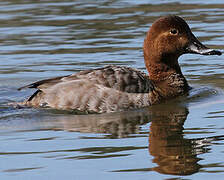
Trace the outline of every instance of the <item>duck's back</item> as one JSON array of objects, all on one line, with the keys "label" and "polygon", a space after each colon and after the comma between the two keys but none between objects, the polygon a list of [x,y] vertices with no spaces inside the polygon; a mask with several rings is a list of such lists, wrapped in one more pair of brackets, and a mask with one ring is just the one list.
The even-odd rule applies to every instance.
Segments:
[{"label": "duck's back", "polygon": [[85,80],[90,81],[93,83],[101,85],[106,87],[115,89],[123,92],[134,93],[145,93],[149,92],[152,88],[153,87],[151,82],[147,74],[136,69],[128,67],[119,66],[115,66],[109,65],[111,66],[106,66],[102,68],[87,70],[81,71],[77,73],[67,76],[63,76],[49,79],[41,80],[23,87],[19,88],[19,90],[26,88],[36,88],[41,90],[49,88],[55,85],[60,83],[71,82],[75,80]]}]

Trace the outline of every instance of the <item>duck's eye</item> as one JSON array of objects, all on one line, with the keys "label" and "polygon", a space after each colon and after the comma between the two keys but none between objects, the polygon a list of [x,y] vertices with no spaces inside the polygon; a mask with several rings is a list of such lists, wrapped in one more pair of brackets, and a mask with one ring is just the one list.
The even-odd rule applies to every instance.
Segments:
[{"label": "duck's eye", "polygon": [[172,35],[176,35],[178,32],[179,31],[175,29],[171,29],[170,32]]}]

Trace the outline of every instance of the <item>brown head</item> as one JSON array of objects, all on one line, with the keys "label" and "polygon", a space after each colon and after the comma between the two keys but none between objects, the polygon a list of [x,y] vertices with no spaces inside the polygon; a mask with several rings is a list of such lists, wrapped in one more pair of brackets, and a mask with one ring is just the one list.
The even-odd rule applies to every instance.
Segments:
[{"label": "brown head", "polygon": [[193,34],[190,29],[188,25],[181,17],[175,16],[165,16],[155,21],[148,32],[144,42],[144,53],[145,63],[147,68],[149,72],[150,79],[157,81],[162,80],[170,74],[174,72],[181,74],[181,71],[178,63],[178,59],[182,54],[189,53],[194,53],[204,55],[221,55],[220,51],[210,49],[205,46],[201,43],[199,41]]}]

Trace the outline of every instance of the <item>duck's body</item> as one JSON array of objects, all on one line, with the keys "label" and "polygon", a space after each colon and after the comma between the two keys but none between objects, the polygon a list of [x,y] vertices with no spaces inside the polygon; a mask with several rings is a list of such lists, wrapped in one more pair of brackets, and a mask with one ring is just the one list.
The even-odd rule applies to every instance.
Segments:
[{"label": "duck's body", "polygon": [[203,45],[194,37],[185,21],[179,17],[175,16],[169,16],[167,17],[161,18],[154,23],[147,34],[144,44],[144,57],[147,70],[149,74],[140,71],[129,67],[109,66],[97,69],[82,71],[78,73],[67,76],[59,77],[40,81],[21,88],[37,88],[38,90],[27,100],[22,103],[23,105],[37,107],[48,107],[65,110],[70,109],[88,112],[99,112],[97,113],[119,111],[127,109],[139,108],[159,103],[164,100],[181,95],[188,92],[189,88],[188,84],[181,71],[178,62],[178,57],[185,53],[197,53],[205,55],[222,54],[218,51],[209,49]]},{"label": "duck's body", "polygon": [[163,99],[163,96],[177,96],[178,94],[182,94],[187,91],[187,86],[185,78],[177,74],[173,74],[160,84],[165,87],[165,91],[170,93],[165,95],[161,87],[155,86],[153,82],[149,78],[149,76],[145,73],[129,67],[113,66],[107,66],[102,68],[90,70],[82,71],[76,74],[54,78],[36,82],[25,87],[38,89],[24,104],[28,106],[41,107],[53,107],[57,109],[72,109],[89,112],[111,112],[121,110],[145,107],[159,102]]},{"label": "duck's body", "polygon": [[38,88],[38,91],[24,103],[29,106],[42,107],[53,107],[57,109],[75,109],[80,111],[95,112],[109,112],[151,105],[151,103],[148,97],[149,92],[153,90],[153,86],[152,83],[146,74],[137,70],[127,67],[111,66],[107,66],[102,68],[90,70],[82,71],[78,73],[67,76],[59,77],[51,79],[40,81],[32,84],[26,87],[33,88]]}]

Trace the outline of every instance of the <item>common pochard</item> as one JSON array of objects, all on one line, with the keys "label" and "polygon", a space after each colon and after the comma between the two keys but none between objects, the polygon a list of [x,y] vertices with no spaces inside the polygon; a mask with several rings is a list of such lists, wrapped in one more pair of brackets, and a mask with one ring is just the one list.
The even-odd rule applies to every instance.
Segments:
[{"label": "common pochard", "polygon": [[188,25],[181,17],[175,16],[166,16],[160,18],[153,23],[146,36],[143,49],[144,53],[144,60],[148,74],[133,68],[120,66],[114,66],[110,65],[102,68],[87,70],[71,75],[53,78],[39,81],[18,89],[29,88],[36,88],[37,90],[33,95],[20,104],[33,107],[46,107],[65,110],[76,110],[89,113],[94,112],[99,113],[119,111],[130,109],[134,109],[149,106],[163,102],[165,100],[176,97],[188,92],[190,88],[185,78],[182,73],[177,59],[182,55],[188,53],[192,53],[204,55],[221,55],[220,51],[210,49],[203,45],[192,33]]}]

